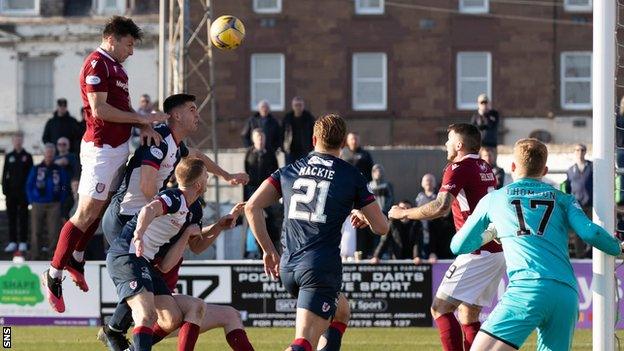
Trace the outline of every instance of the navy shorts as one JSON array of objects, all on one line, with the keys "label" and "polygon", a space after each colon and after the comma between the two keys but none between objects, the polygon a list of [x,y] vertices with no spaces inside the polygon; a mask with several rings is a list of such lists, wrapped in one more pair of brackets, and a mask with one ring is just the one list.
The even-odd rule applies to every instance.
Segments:
[{"label": "navy shorts", "polygon": [[117,255],[109,252],[107,256],[107,268],[110,276],[117,289],[119,301],[122,301],[143,291],[144,289],[156,295],[172,295],[161,275],[153,269],[151,264],[144,257],[138,257],[134,254]]},{"label": "navy shorts", "polygon": [[340,291],[342,283],[342,270],[333,271],[309,268],[301,270],[281,270],[280,273],[281,280],[286,290],[292,295],[297,298],[297,308],[302,308],[310,311],[325,319],[332,318],[336,311],[338,295]]},{"label": "navy shorts", "polygon": [[114,197],[107,208],[101,221],[102,225],[102,229],[105,237],[109,245],[113,245],[112,244],[116,237],[120,235],[124,226],[133,216],[129,215],[124,215],[120,213],[120,201],[115,197]]}]

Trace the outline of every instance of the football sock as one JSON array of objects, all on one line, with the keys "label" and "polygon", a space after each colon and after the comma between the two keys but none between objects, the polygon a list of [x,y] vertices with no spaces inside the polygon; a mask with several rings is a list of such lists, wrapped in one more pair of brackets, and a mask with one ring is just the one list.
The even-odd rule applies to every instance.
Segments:
[{"label": "football sock", "polygon": [[117,331],[126,332],[129,328],[132,322],[132,318],[131,309],[125,300],[118,303],[113,314],[108,322],[110,328]]},{"label": "football sock", "polygon": [[63,270],[72,254],[72,252],[83,235],[83,232],[70,221],[67,221],[61,230],[58,241],[51,264],[52,267],[58,270]]},{"label": "football sock", "polygon": [[[97,218],[87,229],[84,233],[80,238],[75,247],[75,251],[82,252],[84,252],[88,244],[93,236],[99,225],[101,219]],[[80,263],[83,260],[79,260],[75,257]]]},{"label": "football sock", "polygon": [[470,348],[479,330],[480,330],[481,324],[480,322],[476,322],[466,325],[462,324],[461,326],[464,336],[464,350],[470,350]]},{"label": "football sock", "polygon": [[254,351],[253,347],[248,339],[246,332],[242,329],[235,329],[226,334],[226,339],[232,350],[237,351]]},{"label": "football sock", "polygon": [[291,343],[290,347],[292,351],[312,351],[312,347],[310,343],[310,342],[303,338],[299,338],[295,340]]},{"label": "football sock", "polygon": [[324,334],[323,334],[327,341],[327,344],[319,351],[339,351],[341,346],[341,340],[344,333],[347,327],[345,323],[334,321],[330,325]]},{"label": "football sock", "polygon": [[178,337],[178,351],[193,351],[197,340],[199,335],[199,326],[196,324],[188,322],[184,322],[179,332]]},{"label": "football sock", "polygon": [[[152,345],[156,344],[165,338],[169,333],[164,330],[163,330],[156,322],[152,328],[153,332],[152,341]],[[182,335],[182,330],[180,330],[180,335]]]},{"label": "football sock", "polygon": [[461,327],[455,316],[451,311],[437,318],[435,321],[437,325],[442,345],[444,351],[463,351],[463,347],[462,332]]},{"label": "football sock", "polygon": [[153,332],[151,328],[144,326],[138,326],[133,329],[133,341],[134,351],[150,351],[152,343],[152,336]]},{"label": "football sock", "polygon": [[55,278],[59,279],[62,278],[62,274],[63,270],[59,270],[51,266],[50,267],[49,271],[49,275],[51,278]]}]

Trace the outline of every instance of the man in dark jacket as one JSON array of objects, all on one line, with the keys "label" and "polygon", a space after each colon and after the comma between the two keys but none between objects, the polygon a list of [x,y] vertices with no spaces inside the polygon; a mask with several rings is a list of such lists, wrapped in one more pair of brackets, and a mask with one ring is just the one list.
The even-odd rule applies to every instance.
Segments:
[{"label": "man in dark jacket", "polygon": [[[28,176],[26,184],[26,190],[29,202],[32,206],[31,231],[31,257],[35,259],[47,259],[48,252],[56,245],[57,235],[61,227],[61,204],[69,194],[69,180],[65,171],[62,167],[54,163],[56,145],[49,143],[44,147],[44,160],[39,164],[32,168]],[[40,253],[45,256],[40,258]]]},{"label": "man in dark jacket", "polygon": [[[564,185],[566,193],[572,193],[587,216],[591,216],[593,201],[593,163],[585,158],[587,147],[583,144],[576,144],[574,147],[574,154],[575,164],[570,167],[566,172],[567,177]],[[570,241],[573,247],[573,253],[575,258],[581,258],[590,257],[592,248],[579,238],[575,233],[571,233]]]},{"label": "man in dark jacket", "polygon": [[[9,231],[9,243],[3,250],[9,254],[18,250],[23,252],[27,250],[28,206],[27,196],[25,190],[25,185],[27,177],[33,165],[32,156],[23,149],[23,133],[20,131],[15,134],[12,139],[14,150],[5,155],[2,179],[2,187],[6,200]],[[19,237],[18,234],[18,225],[19,227]]]},{"label": "man in dark jacket", "polygon": [[[248,150],[245,157],[245,171],[249,176],[249,181],[244,187],[244,200],[247,201],[260,185],[274,172],[279,168],[275,154],[267,151],[264,144],[265,137],[262,129],[257,128],[251,131],[253,144]],[[265,208],[267,230],[272,241],[276,247],[280,247],[280,243],[281,224],[283,217],[281,206],[279,204]],[[260,246],[256,245],[260,251]],[[261,257],[263,252],[259,252]]]},{"label": "man in dark jacket", "polygon": [[292,110],[285,115],[282,121],[282,139],[283,141],[282,148],[285,154],[286,164],[290,164],[296,160],[305,156],[313,149],[312,140],[313,129],[315,121],[314,117],[309,111],[305,110],[305,104],[303,98],[299,97],[294,97],[292,101]]},{"label": "man in dark jacket", "polygon": [[347,148],[343,149],[341,158],[356,167],[364,176],[369,183],[372,180],[371,173],[373,165],[373,161],[370,153],[363,149],[360,145],[359,133],[351,132],[347,134],[346,142]]},{"label": "man in dark jacket", "polygon": [[70,140],[70,152],[77,154],[79,150],[82,136],[80,125],[74,117],[70,115],[67,109],[67,100],[63,98],[57,99],[57,108],[52,117],[46,123],[42,138],[44,144],[49,143],[56,144],[56,143],[60,137],[65,137]]},{"label": "man in dark jacket", "polygon": [[500,119],[498,111],[492,109],[487,94],[480,94],[477,100],[478,104],[478,109],[471,119],[471,124],[475,125],[480,130],[482,141],[481,143],[483,147],[497,147],[498,143],[498,133],[499,119]]},{"label": "man in dark jacket", "polygon": [[270,153],[265,149],[264,140],[265,136],[261,128],[255,128],[252,132],[253,145],[247,151],[245,157],[245,171],[249,176],[249,181],[244,187],[244,200],[249,199],[253,193],[278,167],[278,163],[274,153]]},{"label": "man in dark jacket", "polygon": [[281,144],[281,130],[278,121],[271,115],[269,104],[266,100],[263,100],[258,103],[258,110],[247,122],[241,134],[245,148],[252,146],[251,133],[254,129],[258,128],[262,129],[265,135],[265,147],[268,152],[274,154]]}]

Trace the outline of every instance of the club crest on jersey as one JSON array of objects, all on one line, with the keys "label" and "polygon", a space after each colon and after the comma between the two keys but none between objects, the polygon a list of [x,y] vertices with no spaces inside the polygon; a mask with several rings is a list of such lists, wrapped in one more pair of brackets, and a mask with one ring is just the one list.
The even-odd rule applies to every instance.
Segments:
[{"label": "club crest on jersey", "polygon": [[137,287],[137,281],[131,281],[129,284],[130,289],[135,290]]},{"label": "club crest on jersey", "polygon": [[100,83],[101,81],[101,80],[98,76],[92,75],[90,75],[85,78],[85,83],[91,85],[96,85]]},{"label": "club crest on jersey", "polygon": [[102,193],[105,189],[105,184],[103,183],[97,183],[95,189],[97,193]]},{"label": "club crest on jersey", "polygon": [[162,151],[158,147],[154,146],[151,146],[150,148],[150,152],[153,156],[159,160],[161,160],[162,159],[164,155]]},{"label": "club crest on jersey", "polygon": [[327,312],[329,311],[331,306],[330,305],[329,303],[325,302],[324,302],[322,306],[322,312],[326,313]]},{"label": "club crest on jersey", "polygon": [[93,69],[94,68],[95,68],[96,65],[98,61],[96,60],[92,60],[90,63]]},{"label": "club crest on jersey", "polygon": [[479,167],[482,172],[487,172],[488,170],[488,168],[486,164],[484,163],[486,162],[481,162],[480,164],[479,162]]}]

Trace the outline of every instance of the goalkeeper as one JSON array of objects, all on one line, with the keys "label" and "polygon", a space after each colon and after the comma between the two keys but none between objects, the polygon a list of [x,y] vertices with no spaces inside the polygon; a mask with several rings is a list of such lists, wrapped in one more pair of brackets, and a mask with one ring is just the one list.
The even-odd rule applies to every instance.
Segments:
[{"label": "goalkeeper", "polygon": [[[610,255],[621,255],[620,242],[599,226],[589,220],[573,196],[563,193],[540,180],[548,171],[546,164],[548,153],[546,146],[535,139],[522,139],[515,143],[512,167],[513,183],[491,193],[482,198],[475,210],[461,229],[452,239],[451,250],[456,254],[468,253],[480,247],[484,241],[493,240],[495,232],[503,246],[509,280],[508,289],[478,333],[471,350],[518,350],[535,328],[538,333],[538,350],[570,350],[578,314],[578,299],[577,284],[568,253],[568,226],[576,231],[583,240]],[[497,231],[485,230],[491,222]]]}]

